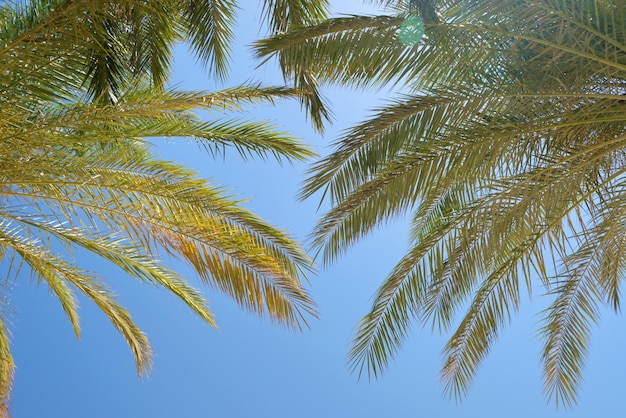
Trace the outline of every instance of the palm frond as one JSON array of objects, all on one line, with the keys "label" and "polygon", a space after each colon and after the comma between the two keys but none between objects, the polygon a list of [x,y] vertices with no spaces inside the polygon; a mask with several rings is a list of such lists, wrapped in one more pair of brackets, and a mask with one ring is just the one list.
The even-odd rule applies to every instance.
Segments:
[{"label": "palm frond", "polygon": [[[470,305],[444,350],[445,360],[442,376],[448,393],[457,398],[464,397],[479,366],[518,306],[522,282],[530,293],[537,279],[555,299],[545,315],[543,362],[547,396],[569,407],[575,402],[590,331],[603,305],[619,310],[621,282],[625,279],[623,240],[623,176],[626,121],[623,115],[626,73],[625,1],[621,0],[573,2],[568,0],[374,1],[389,8],[393,15],[342,17],[287,31],[256,43],[255,49],[260,58],[278,57],[286,77],[297,77],[305,70],[322,83],[334,83],[362,88],[377,85],[400,85],[405,94],[377,111],[366,121],[345,132],[337,141],[333,152],[313,165],[300,197],[306,198],[321,190],[332,208],[322,216],[312,234],[313,245],[323,250],[326,264],[390,218],[410,213],[413,219],[410,249],[379,288],[370,312],[361,319],[349,358],[352,370],[379,376],[405,340],[411,326],[417,322],[447,332],[454,324],[459,306]],[[420,15],[426,23],[426,34],[417,46],[404,46],[395,38],[399,25],[411,14]]]},{"label": "palm frond", "polygon": [[[241,292],[236,294],[224,286],[218,287],[231,293],[243,305],[259,313],[266,312],[276,319],[297,327],[290,317],[280,319],[280,312],[286,312],[291,297],[295,304],[306,312],[312,312],[310,301],[300,286],[298,278],[301,272],[307,270],[310,262],[287,235],[268,225],[224,196],[218,189],[207,186],[205,182],[191,177],[191,173],[171,164],[159,162],[136,146],[132,147],[132,154],[121,155],[119,146],[113,151],[80,156],[81,167],[74,166],[71,157],[63,161],[51,156],[55,169],[64,172],[62,177],[44,168],[51,162],[42,158],[28,168],[35,170],[32,179],[22,175],[16,183],[5,178],[4,186],[11,197],[34,201],[55,213],[65,214],[65,221],[75,222],[79,219],[87,219],[94,225],[104,225],[127,236],[129,241],[138,243],[152,255],[163,249],[188,261],[206,281],[216,283],[241,280]],[[155,270],[149,259],[143,259],[140,278],[145,276],[176,293],[193,308],[203,305],[196,295],[172,284],[173,277],[167,272]],[[81,245],[93,245],[89,249],[115,262],[130,273],[136,273],[139,265],[129,266],[133,248],[117,245],[113,254],[93,235],[88,242],[76,242]],[[262,295],[277,291],[282,294],[271,299],[266,309],[257,304],[262,298],[250,299],[248,295]],[[59,230],[55,230],[56,238],[79,240]],[[38,170],[42,170],[47,178],[43,181]],[[205,319],[211,319],[209,315],[198,310]],[[275,313],[272,302],[280,306]]]},{"label": "palm frond", "polygon": [[0,416],[8,416],[8,408],[12,386],[14,371],[15,368],[13,358],[10,350],[9,331],[3,317],[0,326]]},{"label": "palm frond", "polygon": [[[148,340],[108,287],[104,278],[82,266],[81,252],[89,252],[118,267],[121,273],[172,292],[210,326],[216,323],[203,295],[161,261],[166,254],[189,264],[204,283],[228,295],[245,309],[297,330],[315,313],[315,306],[302,283],[313,269],[313,263],[291,236],[254,215],[239,201],[179,164],[162,161],[150,152],[150,139],[165,137],[192,137],[214,153],[231,146],[245,156],[273,156],[279,161],[305,160],[314,154],[307,146],[268,122],[239,119],[202,120],[196,111],[207,110],[211,116],[229,111],[242,111],[254,104],[307,96],[310,92],[289,88],[251,84],[215,92],[190,92],[165,89],[173,43],[187,38],[201,58],[217,75],[225,75],[235,1],[203,2],[198,9],[192,6],[199,2],[170,0],[62,1],[37,0],[0,6],[0,72],[5,75],[0,82],[0,137],[3,147],[0,156],[0,255],[10,271],[27,270],[58,298],[78,337],[80,333],[77,299],[81,293],[100,308],[125,339],[135,357],[138,372],[145,375],[150,369],[152,352]],[[7,402],[13,368],[5,322],[0,322],[0,401]],[[321,3],[309,10],[303,2],[301,10],[314,16]]]},{"label": "palm frond", "polygon": [[224,79],[228,72],[228,63],[230,59],[230,45],[234,37],[233,28],[237,6],[236,0],[201,1],[197,0],[186,0],[182,2],[183,12],[183,19],[187,22],[186,27],[187,37],[191,44],[192,49],[201,62],[207,64],[209,70],[220,78]]},{"label": "palm frond", "polygon": [[131,316],[122,306],[117,303],[107,288],[97,283],[97,279],[76,267],[66,262],[46,249],[36,245],[14,233],[7,234],[5,229],[2,237],[4,245],[17,254],[29,267],[35,276],[45,281],[58,298],[71,321],[78,336],[79,332],[76,310],[76,302],[68,286],[74,287],[92,300],[105,314],[124,337],[134,355],[138,373],[142,374],[147,373],[150,368],[152,351],[146,337],[133,322]]},{"label": "palm frond", "polygon": [[324,19],[328,14],[329,3],[328,0],[315,0],[311,1],[295,0],[265,0],[263,3],[263,13],[272,33],[280,33],[285,31],[292,27],[310,25]]}]

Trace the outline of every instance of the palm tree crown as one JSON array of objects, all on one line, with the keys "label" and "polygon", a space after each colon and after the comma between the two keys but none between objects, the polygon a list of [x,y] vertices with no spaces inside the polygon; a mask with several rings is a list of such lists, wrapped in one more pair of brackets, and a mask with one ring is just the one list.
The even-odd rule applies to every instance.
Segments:
[{"label": "palm tree crown", "polygon": [[[401,87],[403,93],[336,141],[336,150],[313,166],[301,196],[308,197],[321,190],[333,207],[320,219],[312,235],[314,243],[323,250],[324,261],[329,263],[373,229],[394,216],[411,213],[411,242],[408,250],[379,288],[370,312],[361,320],[349,358],[356,371],[378,375],[401,346],[414,322],[431,324],[442,331],[452,328],[459,308],[469,305],[445,347],[442,375],[448,393],[457,398],[465,395],[475,371],[518,306],[523,286],[529,291],[539,283],[551,300],[540,329],[545,392],[558,404],[574,404],[590,333],[602,307],[620,309],[620,285],[626,274],[626,164],[626,99],[626,2],[622,0],[421,0],[376,2],[389,7],[391,15],[341,17],[288,31],[257,43],[259,57],[279,56],[286,75],[296,77],[305,72],[323,82],[365,87],[390,83]],[[398,29],[406,19],[418,15],[425,25],[425,35],[417,45],[405,45],[398,41]]]},{"label": "palm tree crown", "polygon": [[[286,98],[304,99],[305,93],[284,87],[243,86],[216,92],[191,92],[166,89],[172,46],[180,40],[189,39],[200,59],[219,75],[225,74],[235,2],[228,0],[207,2],[163,0],[139,1],[37,0],[0,7],[0,119],[1,147],[0,257],[12,276],[25,269],[58,298],[78,337],[80,335],[76,293],[83,294],[103,311],[126,340],[135,357],[138,373],[145,373],[150,369],[151,349],[147,339],[101,277],[81,265],[74,252],[87,251],[96,254],[142,282],[163,287],[181,299],[206,322],[214,326],[214,318],[203,295],[160,261],[167,254],[190,264],[204,283],[229,295],[245,309],[299,330],[316,309],[301,282],[313,268],[311,260],[288,234],[263,221],[225,193],[181,165],[160,160],[151,152],[149,138],[189,136],[214,154],[231,145],[246,155],[273,156],[278,160],[297,161],[315,155],[300,142],[266,122],[233,120],[216,115],[248,105]],[[323,13],[325,1],[266,1],[266,10],[270,23],[279,30],[289,24],[281,11],[289,10],[293,22],[309,23],[307,15]],[[0,318],[0,400],[6,408],[14,367],[10,350],[6,318]],[[195,110],[204,108],[217,117],[212,120],[201,120]]]}]

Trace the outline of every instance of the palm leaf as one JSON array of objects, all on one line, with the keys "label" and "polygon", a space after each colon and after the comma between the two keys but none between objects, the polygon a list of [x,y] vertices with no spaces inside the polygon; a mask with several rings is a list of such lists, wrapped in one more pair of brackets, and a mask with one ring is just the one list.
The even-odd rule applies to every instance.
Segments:
[{"label": "palm leaf", "polygon": [[[45,284],[55,294],[78,336],[80,332],[77,299],[81,293],[100,308],[125,339],[135,357],[138,374],[149,372],[152,352],[147,338],[115,298],[104,277],[83,267],[80,253],[89,252],[118,267],[120,272],[145,283],[168,289],[209,325],[216,325],[204,296],[186,280],[167,267],[162,260],[166,254],[190,264],[202,282],[227,294],[245,309],[297,330],[317,312],[302,283],[313,269],[312,262],[292,237],[253,214],[240,202],[181,165],[161,160],[150,151],[150,140],[165,137],[191,137],[215,155],[230,146],[245,156],[275,157],[279,162],[304,160],[315,154],[297,139],[268,122],[224,117],[225,112],[246,110],[249,105],[305,96],[309,93],[289,88],[250,84],[216,92],[191,92],[165,89],[173,43],[185,37],[196,43],[205,35],[214,44],[201,58],[214,59],[215,71],[224,72],[233,2],[204,2],[216,10],[206,27],[188,27],[202,22],[183,22],[185,8],[173,0],[142,1],[130,0],[104,2],[36,0],[25,4],[0,6],[0,71],[7,76],[0,81],[0,134],[2,141],[0,189],[0,256],[14,274],[27,269],[39,284]],[[0,399],[6,407],[13,370],[5,321],[0,322]],[[216,119],[202,120],[196,111],[205,110]]]},{"label": "palm leaf", "polygon": [[[420,1],[374,1],[388,8],[392,15],[341,17],[291,30],[255,43],[259,58],[278,58],[287,77],[298,77],[304,70],[320,82],[361,88],[382,85],[398,85],[404,94],[337,139],[334,151],[313,165],[300,197],[306,198],[321,190],[331,205],[312,232],[313,244],[324,251],[324,262],[331,262],[374,228],[394,217],[410,213],[413,220],[410,249],[379,288],[371,310],[360,322],[349,358],[353,370],[378,376],[401,347],[413,323],[429,324],[445,332],[454,325],[460,306],[470,305],[444,350],[445,361],[442,374],[449,395],[463,398],[477,369],[518,306],[522,281],[529,292],[538,279],[555,301],[545,313],[543,361],[546,393],[559,404],[574,404],[591,327],[604,304],[617,309],[624,272],[622,183],[626,126],[622,108],[626,91],[626,39],[623,22],[626,17],[625,1],[461,0]],[[417,46],[403,46],[396,38],[397,29],[408,15],[419,14],[426,23],[426,34]]]}]

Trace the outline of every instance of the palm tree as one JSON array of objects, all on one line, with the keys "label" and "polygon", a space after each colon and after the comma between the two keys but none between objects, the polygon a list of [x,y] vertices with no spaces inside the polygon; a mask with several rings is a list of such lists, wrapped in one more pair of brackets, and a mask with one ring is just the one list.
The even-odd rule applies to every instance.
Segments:
[{"label": "palm tree", "polygon": [[[321,82],[364,87],[389,84],[398,86],[401,94],[337,140],[334,152],[313,165],[302,193],[304,199],[321,190],[332,208],[322,216],[312,234],[314,244],[323,251],[324,263],[330,263],[375,227],[396,216],[410,213],[410,247],[378,289],[372,308],[360,322],[349,357],[353,370],[376,377],[399,350],[413,323],[429,324],[443,332],[452,329],[441,374],[449,396],[464,397],[476,370],[519,305],[522,289],[542,286],[550,301],[540,329],[545,393],[558,404],[575,404],[591,330],[602,309],[620,310],[620,285],[626,273],[626,99],[626,2],[622,0],[416,0],[374,2],[390,8],[390,15],[340,17],[288,31],[257,43],[259,57],[279,56],[285,75],[296,77],[305,71]],[[423,22],[426,33],[418,43],[401,43],[397,32],[408,29],[416,33]],[[459,308],[469,306],[457,324]]]},{"label": "palm tree", "polygon": [[[281,161],[301,161],[314,155],[305,145],[266,122],[223,119],[201,120],[193,110],[204,109],[214,114],[243,109],[247,105],[287,98],[303,99],[307,94],[291,88],[248,85],[215,92],[192,92],[166,89],[171,48],[176,41],[190,39],[198,53],[202,42],[214,42],[199,58],[212,61],[216,72],[224,75],[235,2],[145,1],[35,0],[20,5],[6,4],[0,8],[0,119],[1,146],[0,256],[10,277],[22,276],[21,271],[29,271],[38,284],[45,284],[59,300],[78,337],[80,330],[75,293],[86,295],[106,314],[131,347],[139,374],[149,372],[152,352],[148,340],[103,280],[79,262],[81,251],[96,254],[142,282],[162,287],[173,293],[210,325],[216,324],[204,296],[186,280],[159,260],[166,254],[187,262],[207,285],[228,295],[246,310],[299,330],[316,309],[301,282],[313,268],[311,260],[288,234],[263,221],[225,193],[181,165],[160,160],[150,150],[150,138],[190,136],[214,155],[231,146],[244,155],[272,156]],[[0,317],[0,402],[5,414],[14,370],[6,318]],[[266,1],[266,8],[275,28],[283,28],[287,23],[276,10],[290,9],[294,21],[306,23],[306,13],[314,13],[324,2]],[[210,13],[193,20],[190,12]]]}]

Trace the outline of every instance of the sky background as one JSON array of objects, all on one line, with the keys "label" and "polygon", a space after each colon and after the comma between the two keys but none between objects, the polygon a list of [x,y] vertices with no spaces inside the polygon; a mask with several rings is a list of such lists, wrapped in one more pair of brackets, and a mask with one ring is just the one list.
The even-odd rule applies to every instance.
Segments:
[{"label": "sky background", "polygon": [[[310,290],[321,311],[319,320],[311,320],[311,329],[298,335],[241,311],[233,301],[204,287],[220,327],[216,331],[200,321],[174,297],[157,288],[139,284],[94,257],[92,268],[103,273],[150,339],[155,353],[153,371],[147,380],[136,377],[133,356],[120,335],[94,305],[83,299],[81,305],[82,339],[78,342],[58,302],[44,286],[38,287],[23,273],[9,293],[12,309],[12,344],[17,367],[12,402],[13,418],[33,417],[96,418],[166,417],[303,418],[338,417],[617,417],[626,409],[624,348],[626,337],[622,316],[606,311],[594,332],[578,406],[569,411],[557,410],[541,393],[540,345],[536,336],[538,316],[546,304],[539,289],[524,303],[482,365],[467,397],[460,405],[445,398],[437,375],[442,364],[441,351],[448,335],[432,334],[429,329],[415,328],[402,351],[379,381],[358,380],[346,367],[346,357],[357,321],[366,313],[376,288],[405,250],[408,238],[402,219],[373,234],[336,263],[311,277]],[[295,199],[307,165],[279,165],[272,160],[243,161],[234,150],[228,150],[224,158],[214,159],[192,142],[184,140],[155,142],[156,150],[168,159],[182,161],[197,169],[201,176],[228,187],[236,195],[249,198],[247,206],[273,224],[289,230],[303,242],[318,216],[316,198],[301,203]],[[369,110],[393,94],[386,90],[364,92],[327,88],[337,120],[323,138],[312,130],[295,101],[251,109],[249,117],[272,120],[304,140],[322,155],[328,153],[331,142],[340,132],[366,117]],[[215,90],[253,80],[275,85],[282,82],[276,67],[269,65],[256,70],[247,44],[264,35],[257,22],[261,14],[260,2],[243,0],[241,6],[231,76],[225,84],[217,86],[181,47],[177,49],[173,82],[182,88]],[[332,0],[334,13],[373,13],[373,9],[353,0]],[[174,265],[199,287],[203,286],[185,266]]]}]

